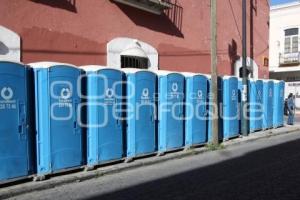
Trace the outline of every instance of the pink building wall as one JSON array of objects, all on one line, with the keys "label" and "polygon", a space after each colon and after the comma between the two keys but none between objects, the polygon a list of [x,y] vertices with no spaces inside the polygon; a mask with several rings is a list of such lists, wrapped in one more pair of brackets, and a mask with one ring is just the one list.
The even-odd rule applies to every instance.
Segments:
[{"label": "pink building wall", "polygon": [[[22,61],[26,63],[49,60],[72,63],[78,65],[95,64],[106,65],[106,46],[109,41],[117,37],[126,37],[135,38],[148,43],[157,49],[159,54],[159,69],[210,73],[210,0],[173,0],[176,9],[171,10],[169,14],[158,16],[138,9],[115,3],[109,0],[62,0],[58,1],[42,0],[0,0],[0,24],[14,31],[20,35],[22,40]],[[242,0],[218,0],[218,68],[220,74],[234,74],[233,63],[241,54],[242,28]],[[259,67],[259,77],[268,77],[268,67],[262,65],[264,57],[268,57],[269,21],[269,5],[267,0],[248,0],[248,55],[254,58]]]}]

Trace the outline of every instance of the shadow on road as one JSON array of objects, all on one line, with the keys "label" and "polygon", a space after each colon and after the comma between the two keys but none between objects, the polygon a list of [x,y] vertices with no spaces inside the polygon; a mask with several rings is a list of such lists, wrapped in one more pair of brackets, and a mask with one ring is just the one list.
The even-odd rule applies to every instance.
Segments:
[{"label": "shadow on road", "polygon": [[89,200],[98,199],[104,200],[127,199],[143,200],[172,199],[187,199],[191,200],[196,199],[223,199],[233,200],[236,199],[270,199],[274,200],[291,199],[299,199],[300,195],[300,140],[290,142],[286,143],[250,153],[238,158],[227,161],[214,165],[198,169],[170,177],[157,180],[115,192],[89,198]]}]

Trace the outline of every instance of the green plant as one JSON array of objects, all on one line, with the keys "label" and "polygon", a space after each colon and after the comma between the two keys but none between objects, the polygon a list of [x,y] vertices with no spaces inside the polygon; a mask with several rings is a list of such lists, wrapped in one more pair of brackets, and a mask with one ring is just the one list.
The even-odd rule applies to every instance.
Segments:
[{"label": "green plant", "polygon": [[211,151],[215,151],[225,149],[225,146],[223,144],[219,144],[217,145],[212,143],[208,143],[206,146],[206,148],[207,148]]}]

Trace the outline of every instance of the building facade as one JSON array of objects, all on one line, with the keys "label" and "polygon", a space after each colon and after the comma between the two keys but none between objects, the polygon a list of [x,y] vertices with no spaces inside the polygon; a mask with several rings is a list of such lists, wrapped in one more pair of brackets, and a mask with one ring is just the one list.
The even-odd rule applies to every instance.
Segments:
[{"label": "building facade", "polygon": [[270,62],[270,77],[275,79],[286,80],[286,88],[285,97],[290,93],[296,94],[296,106],[300,109],[300,47],[299,49],[300,41],[299,37],[300,35],[300,2],[295,2],[271,7],[270,16],[270,56],[269,54]]},{"label": "building facade", "polygon": [[[26,63],[41,61],[55,61],[71,63],[77,65],[85,65],[89,64],[106,65],[118,68],[127,67],[136,67],[143,68],[210,73],[210,0],[110,0],[61,0],[57,1],[43,0],[0,0],[0,58],[20,60]],[[240,58],[242,50],[242,0],[223,0],[218,2],[218,70],[220,74],[232,75],[239,72],[241,66]],[[249,62],[253,69],[255,78],[268,78],[269,32],[269,5],[268,0],[248,0],[248,46]]]}]

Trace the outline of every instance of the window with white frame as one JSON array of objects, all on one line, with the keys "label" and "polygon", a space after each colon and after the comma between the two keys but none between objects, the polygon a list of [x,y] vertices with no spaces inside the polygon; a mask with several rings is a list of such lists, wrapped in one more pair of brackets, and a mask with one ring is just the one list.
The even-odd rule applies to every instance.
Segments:
[{"label": "window with white frame", "polygon": [[107,45],[107,65],[116,68],[134,68],[154,70],[158,70],[158,51],[151,45],[139,40],[131,38],[119,37],[110,41]]},{"label": "window with white frame", "polygon": [[299,47],[299,29],[297,28],[293,28],[289,29],[286,29],[285,32],[284,52],[286,54],[293,53],[297,53],[299,50],[298,45]]}]

